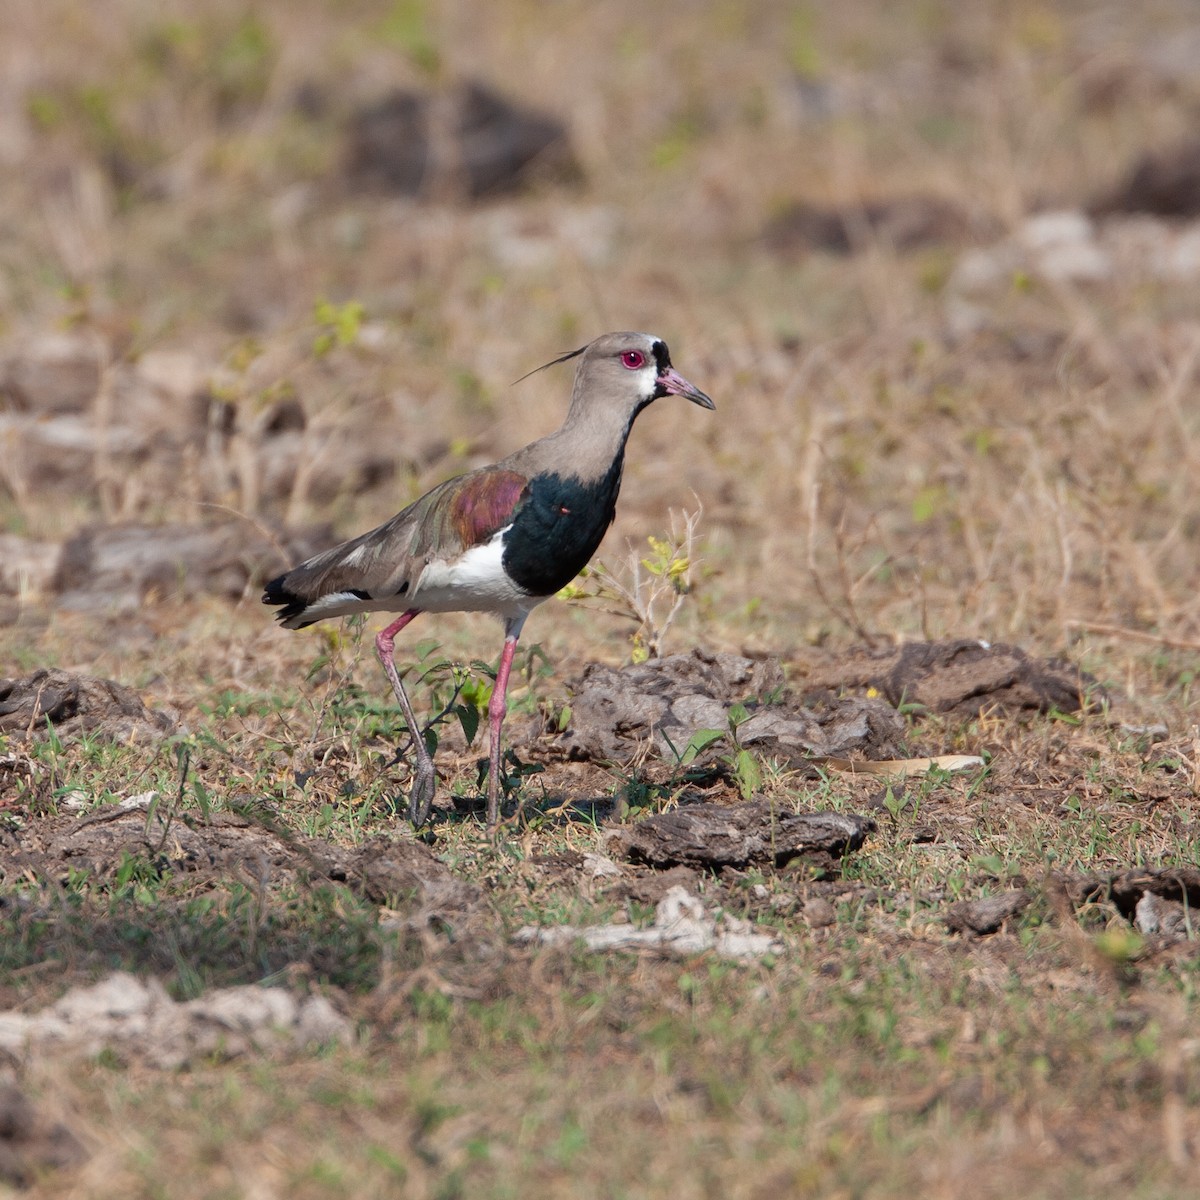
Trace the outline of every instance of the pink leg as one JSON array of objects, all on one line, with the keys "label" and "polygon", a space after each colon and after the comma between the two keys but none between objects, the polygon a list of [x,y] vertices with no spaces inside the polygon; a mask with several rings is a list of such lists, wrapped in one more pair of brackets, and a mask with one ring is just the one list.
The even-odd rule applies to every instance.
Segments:
[{"label": "pink leg", "polygon": [[400,680],[394,662],[394,636],[416,617],[421,610],[409,609],[376,635],[375,643],[378,655],[404,716],[414,743],[413,787],[410,794],[409,815],[414,825],[419,826],[426,820],[436,789],[436,773],[409,700]]},{"label": "pink leg", "polygon": [[498,822],[501,748],[501,729],[507,711],[506,693],[518,636],[518,633],[509,633],[505,641],[500,663],[488,708],[490,731],[489,783],[488,788],[487,819],[488,829],[495,829]]}]

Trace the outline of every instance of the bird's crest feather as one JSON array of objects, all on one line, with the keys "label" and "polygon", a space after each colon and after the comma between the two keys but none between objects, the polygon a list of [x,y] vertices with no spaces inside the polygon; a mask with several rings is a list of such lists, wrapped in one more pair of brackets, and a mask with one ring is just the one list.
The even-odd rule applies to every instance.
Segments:
[{"label": "bird's crest feather", "polygon": [[586,345],[566,353],[528,372],[517,379],[509,386],[514,386],[535,374],[579,356],[589,347]]}]

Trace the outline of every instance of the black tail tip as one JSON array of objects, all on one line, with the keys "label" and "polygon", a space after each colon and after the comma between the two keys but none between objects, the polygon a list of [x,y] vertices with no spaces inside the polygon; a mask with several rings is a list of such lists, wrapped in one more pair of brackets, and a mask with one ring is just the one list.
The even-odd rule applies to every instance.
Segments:
[{"label": "black tail tip", "polygon": [[294,598],[285,587],[286,573],[273,579],[265,584],[262,599],[262,603],[277,605],[286,603]]},{"label": "black tail tip", "polygon": [[261,602],[267,605],[280,606],[280,611],[274,615],[281,624],[287,624],[304,613],[308,603],[288,590],[285,584],[286,574],[269,581],[264,587]]}]

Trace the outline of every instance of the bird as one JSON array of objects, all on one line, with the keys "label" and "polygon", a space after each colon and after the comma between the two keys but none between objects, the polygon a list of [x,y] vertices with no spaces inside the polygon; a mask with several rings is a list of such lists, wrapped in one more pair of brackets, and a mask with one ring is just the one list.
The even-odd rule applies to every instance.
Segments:
[{"label": "bird", "polygon": [[505,637],[488,709],[490,735],[487,826],[494,831],[498,822],[502,725],[507,711],[506,694],[517,641],[532,610],[570,583],[589,562],[615,517],[628,437],[636,417],[654,400],[678,394],[704,409],[715,410],[714,400],[674,370],[667,345],[659,336],[613,331],[538,368],[529,375],[578,358],[568,413],[561,427],[497,462],[444,481],[376,528],[309,559],[267,583],[262,598],[285,629],[300,629],[322,620],[375,611],[398,615],[375,636],[376,652],[407,725],[414,751],[408,816],[417,829],[426,822],[436,790],[437,775],[394,661],[396,635],[421,613],[484,612],[502,619]]}]

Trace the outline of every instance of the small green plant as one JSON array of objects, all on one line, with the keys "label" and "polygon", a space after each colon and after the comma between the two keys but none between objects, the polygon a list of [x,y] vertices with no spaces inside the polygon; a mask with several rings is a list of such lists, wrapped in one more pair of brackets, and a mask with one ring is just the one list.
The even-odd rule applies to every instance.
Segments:
[{"label": "small green plant", "polygon": [[127,850],[122,852],[122,856],[114,873],[111,887],[114,895],[136,899],[138,903],[153,903],[155,889],[162,882],[162,872],[158,864],[148,856],[136,855]]},{"label": "small green plant", "polygon": [[347,347],[356,343],[365,314],[364,306],[359,301],[351,301],[338,305],[321,298],[314,306],[314,318],[317,328],[312,344],[312,352],[315,358],[323,358],[337,347]]},{"label": "small green plant", "polygon": [[890,784],[886,788],[882,804],[892,820],[893,824],[898,822],[900,813],[911,806],[915,817],[919,803],[919,799],[910,799],[902,787],[897,793]]},{"label": "small green plant", "polygon": [[414,651],[417,662],[409,671],[415,673],[414,686],[418,694],[426,692],[425,708],[433,712],[419,733],[431,755],[435,754],[440,740],[439,728],[447,722],[457,720],[469,747],[474,743],[494,685],[496,669],[478,659],[467,666],[453,662],[440,653],[440,645],[433,639],[425,639],[415,644]]},{"label": "small green plant", "polygon": [[705,728],[696,731],[678,756],[680,766],[689,766],[701,753],[722,740],[729,741],[729,750],[722,758],[743,799],[748,800],[762,788],[763,778],[761,765],[751,751],[740,744],[738,731],[753,715],[747,703],[738,702],[731,706],[727,713],[728,729]]},{"label": "small green plant", "polygon": [[630,547],[623,568],[613,570],[600,561],[584,569],[577,580],[560,591],[559,596],[570,601],[589,601],[600,610],[637,623],[631,638],[631,661],[637,664],[660,656],[666,636],[687,598],[693,594],[698,561],[696,555],[697,528],[704,510],[701,505],[693,512],[672,512],[670,533],[665,537],[648,537],[649,554],[643,554]]},{"label": "small green plant", "polygon": [[[445,725],[457,722],[468,747],[475,745],[494,690],[497,666],[477,659],[465,664],[452,661],[441,653],[440,643],[431,638],[416,642],[412,649],[413,664],[402,671],[416,711],[431,713],[418,732],[432,757],[437,752]],[[348,681],[331,697],[330,710],[337,722],[358,726],[359,733],[393,740],[403,721],[387,693],[372,692]],[[513,711],[534,712],[541,702],[539,683],[553,673],[553,666],[542,645],[533,642],[516,657],[510,679],[509,708]],[[525,779],[544,770],[540,764],[523,764],[510,748],[503,757],[504,777],[500,782],[507,798],[516,795]],[[352,618],[356,640],[361,637],[362,619]],[[393,763],[404,756],[407,744],[399,744]],[[480,787],[486,779],[486,762],[480,772]],[[523,680],[526,686],[523,693],[514,685]],[[323,669],[331,660],[322,654]]]}]

